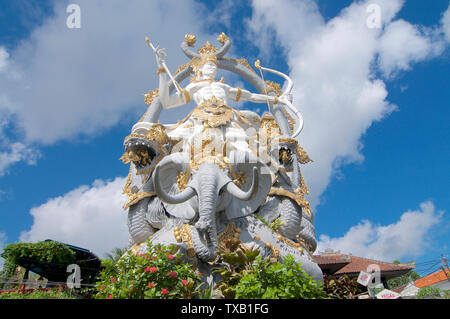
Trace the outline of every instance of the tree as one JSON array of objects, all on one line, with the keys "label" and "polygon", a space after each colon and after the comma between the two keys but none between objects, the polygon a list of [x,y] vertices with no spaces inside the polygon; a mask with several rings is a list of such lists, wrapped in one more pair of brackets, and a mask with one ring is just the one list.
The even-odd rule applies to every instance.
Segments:
[{"label": "tree", "polygon": [[[412,270],[403,275],[387,280],[388,288],[393,289],[409,283],[409,282],[414,281],[420,278],[420,275],[416,272]],[[397,264],[401,264],[401,262],[397,260],[394,260],[393,263],[399,265]]]},{"label": "tree", "polygon": [[115,262],[117,262],[127,251],[127,249],[125,248],[119,248],[115,247],[117,248],[113,248],[110,253],[107,253],[105,254],[107,259],[109,259]]}]

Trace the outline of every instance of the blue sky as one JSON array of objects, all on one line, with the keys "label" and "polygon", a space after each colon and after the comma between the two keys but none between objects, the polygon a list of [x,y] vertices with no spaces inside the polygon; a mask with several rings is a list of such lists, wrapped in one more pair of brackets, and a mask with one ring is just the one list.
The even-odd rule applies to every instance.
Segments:
[{"label": "blue sky", "polygon": [[[449,193],[449,118],[450,24],[449,1],[287,1],[193,1],[174,2],[110,1],[21,1],[5,0],[0,6],[0,245],[23,240],[35,241],[50,238],[89,248],[102,255],[114,247],[127,245],[126,213],[121,210],[124,199],[120,192],[129,169],[118,160],[123,152],[122,141],[146,109],[142,95],[157,86],[155,59],[143,41],[145,36],[167,48],[169,68],[175,70],[178,65],[188,62],[178,47],[186,33],[196,34],[198,43],[213,42],[223,30],[234,42],[229,56],[246,58],[251,63],[259,58],[263,65],[289,74],[294,80],[294,104],[302,111],[306,126],[299,139],[314,161],[303,168],[315,214],[315,224],[320,250],[331,248],[363,257],[422,263],[439,259],[441,254],[450,254]],[[69,3],[80,4],[82,24],[80,29],[68,29],[66,8]],[[365,23],[368,15],[366,8],[373,2],[381,8],[382,29],[369,29]],[[192,106],[162,114],[163,122],[171,123],[181,118]],[[223,73],[228,82],[251,89],[242,79]],[[261,106],[246,104],[237,106],[264,112]],[[435,270],[424,267],[417,269],[424,272]],[[275,77],[267,75],[267,79],[282,81]]]}]

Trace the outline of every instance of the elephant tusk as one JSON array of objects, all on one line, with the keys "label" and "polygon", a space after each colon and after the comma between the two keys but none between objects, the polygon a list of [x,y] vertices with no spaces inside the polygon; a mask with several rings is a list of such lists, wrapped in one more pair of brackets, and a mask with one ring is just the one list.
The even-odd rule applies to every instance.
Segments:
[{"label": "elephant tusk", "polygon": [[237,185],[232,182],[227,184],[226,187],[227,191],[232,195],[240,200],[245,201],[251,200],[256,194],[258,190],[259,177],[258,168],[254,167],[253,170],[253,175],[252,184],[250,188],[247,192],[241,190]]},{"label": "elephant tusk", "polygon": [[191,187],[187,186],[185,190],[184,190],[178,194],[172,195],[167,193],[163,188],[160,182],[159,173],[160,166],[156,166],[155,168],[154,175],[155,173],[154,179],[154,183],[155,191],[159,198],[163,201],[169,204],[179,204],[184,202],[196,195],[196,191]]}]

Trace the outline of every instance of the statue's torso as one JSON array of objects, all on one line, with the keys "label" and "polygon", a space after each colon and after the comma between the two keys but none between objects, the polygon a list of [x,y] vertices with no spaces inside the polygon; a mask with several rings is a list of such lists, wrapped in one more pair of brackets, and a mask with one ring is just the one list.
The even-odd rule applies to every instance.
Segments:
[{"label": "statue's torso", "polygon": [[230,88],[228,85],[221,82],[216,82],[202,81],[200,82],[195,82],[190,84],[186,87],[191,97],[195,102],[198,105],[202,103],[205,100],[212,99],[210,98],[215,97],[221,100],[227,105],[227,101],[228,93]]}]

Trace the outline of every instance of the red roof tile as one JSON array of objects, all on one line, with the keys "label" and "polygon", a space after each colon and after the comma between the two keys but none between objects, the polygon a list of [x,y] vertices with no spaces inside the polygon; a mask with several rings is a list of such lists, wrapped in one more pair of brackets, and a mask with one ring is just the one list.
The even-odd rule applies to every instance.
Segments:
[{"label": "red roof tile", "polygon": [[[447,277],[443,270],[430,274],[415,281],[414,284],[419,288],[421,288],[429,286],[448,279],[447,278]],[[450,277],[449,268],[448,269],[447,267],[446,271],[449,275]]]},{"label": "red roof tile", "polygon": [[378,265],[380,267],[380,271],[382,272],[403,271],[407,271],[415,268],[413,264],[396,264],[358,257],[352,255],[352,261],[336,272],[336,274],[345,274],[358,273],[362,270],[367,270],[368,266],[372,264]]},{"label": "red roof tile", "polygon": [[343,266],[334,272],[335,275],[352,274],[358,274],[362,270],[367,270],[368,266],[372,264],[376,264],[380,267],[380,271],[387,273],[388,272],[405,272],[415,268],[413,264],[396,264],[385,262],[349,255],[338,253],[322,253],[324,254],[314,256],[314,259],[321,269],[326,269],[333,265],[340,264]]}]

